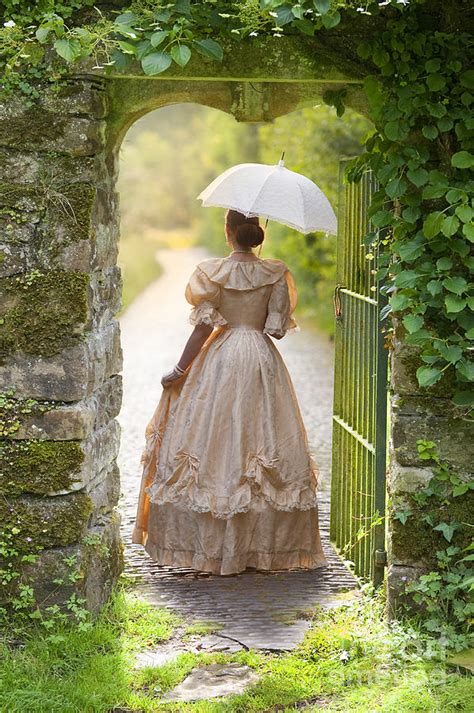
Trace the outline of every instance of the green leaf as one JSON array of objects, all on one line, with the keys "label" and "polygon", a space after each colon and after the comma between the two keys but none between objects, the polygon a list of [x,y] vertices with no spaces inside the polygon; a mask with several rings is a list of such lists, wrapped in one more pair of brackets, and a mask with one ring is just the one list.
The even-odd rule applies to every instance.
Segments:
[{"label": "green leaf", "polygon": [[417,369],[416,374],[418,382],[421,387],[427,387],[432,385],[436,383],[441,378],[442,374],[440,369],[428,366],[422,366]]},{"label": "green leaf", "polygon": [[464,150],[456,153],[452,155],[451,162],[452,166],[463,169],[464,168],[470,168],[474,166],[474,155]]},{"label": "green leaf", "polygon": [[462,348],[457,345],[447,345],[441,342],[437,346],[439,352],[444,359],[450,363],[455,364],[462,358],[463,352]]},{"label": "green leaf", "polygon": [[437,269],[440,271],[448,270],[452,268],[453,264],[451,258],[447,257],[442,257],[437,260],[436,265]]},{"label": "green leaf", "polygon": [[201,40],[194,41],[194,44],[197,50],[202,54],[207,57],[217,60],[221,61],[223,58],[223,50],[221,46],[215,41],[209,38]]},{"label": "green leaf", "polygon": [[416,206],[409,206],[402,211],[402,215],[403,219],[412,224],[419,218],[421,214],[420,209]]},{"label": "green leaf", "polygon": [[469,223],[474,216],[474,211],[469,205],[463,204],[464,205],[457,206],[455,210],[456,214],[463,223]]},{"label": "green leaf", "polygon": [[393,120],[386,123],[384,127],[384,132],[387,138],[391,141],[396,141],[402,139],[406,136],[408,132],[408,128],[406,124],[397,120]]},{"label": "green leaf", "polygon": [[433,529],[442,533],[445,538],[450,543],[454,534],[454,533],[458,526],[456,523],[447,523],[443,522],[434,527]]},{"label": "green leaf", "polygon": [[172,58],[179,66],[184,67],[189,61],[191,57],[191,51],[189,47],[185,45],[176,45],[172,47],[170,53]]},{"label": "green leaf", "polygon": [[276,10],[277,15],[276,22],[279,27],[282,27],[290,22],[294,20],[293,8],[287,5],[279,7]]},{"label": "green leaf", "polygon": [[446,200],[451,204],[453,204],[458,202],[462,199],[464,194],[463,191],[456,189],[450,189],[446,194]]},{"label": "green leaf", "polygon": [[428,215],[423,224],[423,230],[426,238],[430,239],[436,236],[441,230],[444,220],[444,214],[440,211],[436,211],[429,214]]},{"label": "green leaf", "polygon": [[456,295],[446,295],[444,300],[446,307],[446,311],[449,313],[456,313],[462,311],[466,305],[466,299],[460,297]]},{"label": "green leaf", "polygon": [[423,235],[418,235],[414,239],[407,242],[397,247],[397,251],[400,257],[405,261],[410,262],[416,259],[422,255],[425,250],[425,241]]},{"label": "green leaf", "polygon": [[443,285],[445,289],[453,293],[458,295],[462,295],[467,289],[468,285],[466,279],[457,275],[452,277],[448,277],[443,280]]},{"label": "green leaf", "polygon": [[331,5],[331,0],[313,0],[313,4],[317,12],[318,12],[322,15],[326,14],[330,9]]},{"label": "green leaf", "polygon": [[435,140],[438,135],[438,130],[436,126],[430,125],[426,125],[422,127],[422,133],[424,137],[430,140]]},{"label": "green leaf", "polygon": [[375,213],[371,218],[371,221],[375,227],[382,227],[390,223],[393,216],[391,212],[384,210],[380,210]]},{"label": "green leaf", "polygon": [[474,381],[474,361],[464,359],[459,363],[457,365],[457,370],[466,380],[470,382]]},{"label": "green leaf", "polygon": [[445,116],[438,120],[437,125],[438,128],[441,133],[445,133],[451,130],[453,126],[454,123],[451,117]]},{"label": "green leaf", "polygon": [[407,308],[411,304],[410,299],[405,295],[399,293],[391,297],[389,301],[393,311],[396,312],[401,311]]},{"label": "green leaf", "polygon": [[442,89],[446,86],[446,81],[444,76],[439,74],[431,74],[427,79],[427,85],[431,91],[438,91]]},{"label": "green leaf", "polygon": [[450,237],[456,233],[460,225],[459,220],[455,215],[445,216],[442,226],[441,231],[446,237]]},{"label": "green leaf", "polygon": [[433,279],[427,283],[427,289],[429,293],[433,296],[435,296],[441,293],[442,291],[442,284],[440,280],[435,280]]},{"label": "green leaf", "polygon": [[336,26],[340,23],[341,16],[338,10],[336,10],[330,14],[326,14],[322,15],[321,19],[322,23],[326,29],[330,29]]},{"label": "green leaf", "polygon": [[136,53],[136,46],[132,44],[125,41],[119,41],[118,44],[121,50],[124,54],[135,55]]},{"label": "green leaf", "polygon": [[429,73],[433,73],[437,72],[440,68],[441,67],[441,63],[439,59],[430,59],[432,60],[428,60],[425,64],[425,70]]},{"label": "green leaf", "polygon": [[385,190],[388,196],[393,199],[401,197],[406,191],[407,185],[406,181],[402,178],[398,177],[390,180],[385,187]]},{"label": "green leaf", "polygon": [[472,223],[464,223],[463,228],[462,232],[470,242],[474,242],[474,224]]},{"label": "green leaf", "polygon": [[138,17],[132,12],[126,12],[119,15],[115,18],[114,23],[119,25],[123,24],[126,25],[130,25],[138,21]]},{"label": "green leaf", "polygon": [[68,62],[74,62],[79,56],[81,52],[81,46],[78,40],[58,39],[54,42],[53,46],[57,53],[59,55]]},{"label": "green leaf", "polygon": [[422,315],[407,314],[403,319],[403,323],[405,327],[410,334],[418,331],[422,326],[424,322]]},{"label": "green leaf", "polygon": [[421,167],[414,170],[408,170],[407,175],[408,179],[415,185],[419,187],[425,184],[428,180],[429,175],[427,170]]},{"label": "green leaf", "polygon": [[464,407],[465,406],[470,407],[474,406],[474,391],[472,390],[459,389],[455,393],[453,397],[453,401],[456,405]]},{"label": "green leaf", "polygon": [[420,278],[419,273],[413,270],[404,270],[397,275],[395,279],[395,285],[400,288],[407,287],[412,287],[416,285]]},{"label": "green leaf", "polygon": [[470,69],[462,73],[460,77],[460,81],[461,85],[469,89],[474,89],[474,70]]},{"label": "green leaf", "polygon": [[142,58],[141,63],[144,72],[147,76],[151,76],[159,74],[165,71],[171,64],[171,59],[170,54],[160,51],[151,53]]},{"label": "green leaf", "polygon": [[40,43],[45,43],[51,30],[51,28],[49,27],[41,26],[36,30],[35,35],[37,39]]},{"label": "green leaf", "polygon": [[159,46],[169,35],[169,32],[164,30],[160,30],[160,31],[155,32],[151,35],[150,40],[151,45],[155,48]]}]

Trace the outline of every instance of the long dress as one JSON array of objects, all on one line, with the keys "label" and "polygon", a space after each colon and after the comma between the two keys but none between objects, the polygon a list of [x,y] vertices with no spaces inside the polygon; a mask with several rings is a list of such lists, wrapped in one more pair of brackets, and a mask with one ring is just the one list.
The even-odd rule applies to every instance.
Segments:
[{"label": "long dress", "polygon": [[307,436],[291,379],[282,357],[271,338],[298,328],[292,315],[298,299],[293,276],[284,262],[271,259],[240,261],[229,258],[210,258],[198,264],[186,286],[185,297],[193,307],[189,319],[191,325],[208,324],[215,328],[182,378],[165,389],[145,433],[146,445],[142,457],[143,470],[132,542],[142,544],[151,558],[163,566],[182,567],[223,575],[238,573],[252,567],[260,570],[313,569],[327,564],[320,543],[316,495],[318,470],[309,450]]}]

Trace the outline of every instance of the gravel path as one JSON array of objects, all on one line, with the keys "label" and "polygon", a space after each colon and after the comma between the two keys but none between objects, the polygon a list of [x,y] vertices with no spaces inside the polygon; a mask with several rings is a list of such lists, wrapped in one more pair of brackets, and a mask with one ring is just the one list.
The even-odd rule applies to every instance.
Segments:
[{"label": "gravel path", "polygon": [[226,577],[198,574],[189,570],[176,570],[158,567],[139,546],[129,543],[141,477],[140,458],[144,443],[144,430],[161,396],[160,376],[175,364],[192,329],[187,320],[190,308],[184,297],[184,287],[196,264],[207,256],[204,250],[196,248],[185,251],[159,250],[157,258],[164,268],[164,274],[141,293],[121,318],[122,341],[124,352],[124,395],[120,421],[122,428],[122,443],[119,459],[122,483],[120,504],[127,573],[137,577],[137,589],[150,600],[160,605],[174,608],[189,619],[217,621],[224,627],[219,635],[236,640],[248,647],[273,650],[290,649],[300,641],[309,623],[297,614],[316,605],[333,606],[341,601],[341,593],[355,588],[355,581],[334,553],[328,541],[333,348],[327,338],[306,328],[277,342],[293,379],[312,450],[321,474],[319,504],[321,533],[329,567],[311,572],[264,573],[247,573]]}]

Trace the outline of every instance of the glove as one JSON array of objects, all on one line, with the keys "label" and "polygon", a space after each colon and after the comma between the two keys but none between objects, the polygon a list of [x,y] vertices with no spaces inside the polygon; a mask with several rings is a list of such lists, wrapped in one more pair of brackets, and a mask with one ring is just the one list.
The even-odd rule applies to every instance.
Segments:
[{"label": "glove", "polygon": [[185,371],[176,365],[173,370],[169,372],[162,376],[161,381],[163,388],[166,388],[179,379],[185,374]]}]

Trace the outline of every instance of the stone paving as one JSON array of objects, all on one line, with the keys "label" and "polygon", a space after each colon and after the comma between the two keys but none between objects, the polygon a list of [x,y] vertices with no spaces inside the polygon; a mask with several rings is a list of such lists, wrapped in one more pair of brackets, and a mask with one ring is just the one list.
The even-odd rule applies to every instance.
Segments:
[{"label": "stone paving", "polygon": [[161,396],[160,376],[175,364],[192,329],[187,320],[190,308],[184,297],[184,287],[196,263],[207,257],[204,250],[195,248],[183,251],[160,250],[156,257],[164,267],[164,274],[138,297],[121,318],[122,342],[124,350],[124,395],[120,421],[122,428],[122,444],[119,459],[122,480],[120,506],[122,517],[122,533],[125,545],[127,574],[137,577],[137,589],[141,595],[158,605],[173,608],[188,619],[218,622],[223,627],[218,634],[221,640],[234,641],[247,648],[270,650],[287,650],[293,648],[302,638],[309,624],[303,613],[316,606],[337,606],[355,587],[355,580],[335,554],[328,540],[333,347],[326,337],[306,328],[277,342],[293,379],[312,450],[320,470],[320,529],[329,566],[320,570],[267,573],[246,572],[238,575],[222,577],[157,566],[140,546],[130,542],[141,476],[140,458],[144,443],[144,430]]}]

